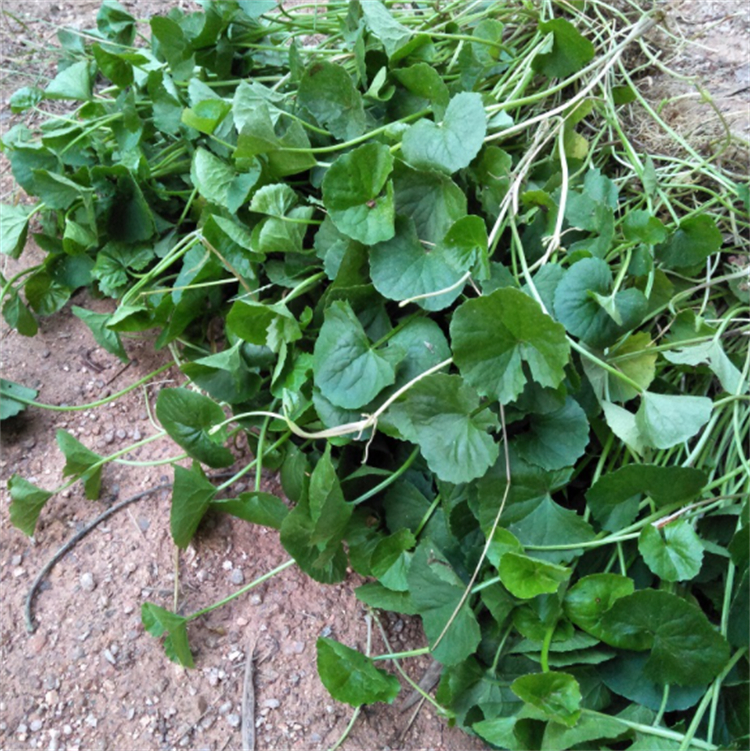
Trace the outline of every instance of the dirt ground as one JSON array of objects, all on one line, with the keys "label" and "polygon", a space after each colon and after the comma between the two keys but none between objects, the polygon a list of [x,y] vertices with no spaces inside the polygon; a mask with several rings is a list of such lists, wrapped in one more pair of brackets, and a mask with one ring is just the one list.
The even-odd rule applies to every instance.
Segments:
[{"label": "dirt ground", "polygon": [[[52,569],[33,601],[37,632],[27,635],[23,615],[24,599],[38,571],[61,545],[102,510],[101,502],[86,501],[78,484],[51,500],[42,514],[34,540],[9,525],[6,481],[14,472],[47,489],[59,485],[64,461],[55,444],[54,431],[62,427],[94,450],[106,455],[157,432],[148,415],[160,388],[185,380],[176,369],[102,408],[73,412],[26,411],[2,425],[0,516],[0,748],[63,751],[187,749],[218,751],[240,749],[241,697],[248,645],[257,641],[254,679],[257,749],[324,749],[333,745],[348,725],[353,710],[333,701],[318,680],[315,664],[315,638],[328,634],[353,647],[365,649],[369,624],[352,591],[360,581],[354,576],[340,586],[318,586],[293,566],[189,627],[197,668],[187,671],[168,662],[158,641],[142,630],[139,607],[147,600],[171,609],[175,593],[175,559],[168,528],[169,490],[153,494],[117,513],[93,531]],[[40,321],[40,334],[29,340],[2,326],[2,375],[39,390],[39,401],[60,404],[85,404],[121,390],[169,360],[165,352],[154,352],[149,340],[128,340],[129,368],[96,346],[87,328],[71,313],[69,303],[58,315]],[[697,40],[668,60],[681,74],[701,76],[736,134],[750,139],[750,9],[738,1],[672,0],[664,5],[671,31]],[[181,612],[191,613],[235,591],[288,559],[275,533],[224,517],[210,519],[180,558],[178,602]],[[51,74],[53,65],[47,49],[60,25],[92,27],[99,1],[0,0],[0,7],[20,20],[0,16],[0,125],[4,131],[12,121],[6,103],[12,91]],[[400,698],[394,706],[363,710],[343,746],[346,751],[362,749],[482,749],[483,744],[449,727],[426,705],[409,726],[411,711],[400,712]],[[104,476],[103,502],[110,505],[172,478],[167,464],[161,467],[108,466]],[[426,644],[420,627],[413,619],[384,616],[382,622],[393,650],[410,649]],[[130,461],[168,459],[179,452],[169,441],[158,441],[125,456]],[[662,76],[648,81],[654,101],[691,92],[687,82],[667,89]],[[19,197],[5,162],[0,163],[0,199],[11,202]],[[138,18],[165,11],[166,2],[123,2]],[[113,305],[82,292],[71,303],[104,312]],[[6,276],[31,262],[41,252],[29,246],[19,263],[4,258]],[[663,107],[677,107],[677,119],[700,100],[691,94]],[[429,664],[426,657],[405,666],[417,680]],[[377,625],[372,625],[372,652],[385,651]],[[267,477],[266,490],[280,492],[274,477]]]}]

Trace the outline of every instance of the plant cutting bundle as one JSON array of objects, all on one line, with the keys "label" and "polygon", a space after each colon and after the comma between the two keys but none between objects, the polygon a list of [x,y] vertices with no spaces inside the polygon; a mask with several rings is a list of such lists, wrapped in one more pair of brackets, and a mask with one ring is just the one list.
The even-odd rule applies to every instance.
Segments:
[{"label": "plant cutting bundle", "polygon": [[[445,717],[498,748],[742,748],[748,741],[748,372],[748,188],[746,176],[732,171],[730,138],[706,156],[669,127],[637,88],[638,73],[659,61],[644,37],[657,21],[629,4],[429,0],[400,4],[370,0],[278,7],[269,0],[204,0],[201,11],[153,17],[147,38],[117,2],[104,2],[93,31],[62,30],[59,72],[44,89],[24,88],[10,98],[14,110],[44,113],[37,132],[16,124],[1,141],[19,186],[39,202],[2,207],[2,251],[18,258],[31,224],[45,260],[3,281],[3,317],[24,336],[36,333],[36,316],[55,314],[81,286],[118,300],[112,315],[74,308],[101,347],[127,361],[127,337],[155,330],[157,347],[169,348],[187,382],[159,393],[155,417],[193,463],[175,467],[170,522],[175,545],[187,547],[206,512],[219,511],[274,528],[297,565],[320,583],[340,582],[350,568],[371,580],[356,592],[367,606],[420,616],[433,656],[444,668],[433,703]],[[318,671],[333,697],[356,706],[395,699],[400,683],[376,664],[410,655],[367,657],[331,639],[318,640]],[[146,602],[143,621],[177,662],[192,665],[185,616]],[[66,473],[97,498],[104,458],[60,430]],[[51,492],[15,475],[10,481],[12,523],[30,535]],[[236,464],[226,439],[244,432],[256,457],[218,487],[203,471]],[[638,117],[672,138],[671,153],[641,153],[631,134]],[[34,392],[4,382],[4,405],[9,415],[34,402]],[[261,468],[278,469],[288,502],[260,490]],[[247,472],[256,472],[255,490],[226,498],[226,489]],[[49,100],[73,103],[63,115]]]}]

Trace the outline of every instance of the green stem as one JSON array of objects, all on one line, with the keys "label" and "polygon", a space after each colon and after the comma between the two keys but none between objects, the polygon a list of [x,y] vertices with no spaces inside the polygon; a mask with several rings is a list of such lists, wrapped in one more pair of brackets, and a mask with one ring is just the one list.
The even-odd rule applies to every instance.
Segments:
[{"label": "green stem", "polygon": [[[601,720],[614,720],[635,731],[643,734],[678,742],[684,741],[685,736],[677,732],[665,729],[626,720],[618,716],[612,716],[592,710],[584,708],[581,712]],[[692,745],[696,748],[702,751],[718,751],[718,747],[712,744],[697,739],[692,741]]]},{"label": "green stem", "polygon": [[254,588],[295,564],[294,559],[290,559],[223,599],[186,617],[187,622],[193,621],[201,616],[211,612],[239,597]]},{"label": "green stem", "polygon": [[393,660],[406,659],[430,654],[430,647],[424,647],[408,651],[392,653],[388,653],[372,656],[373,661]]},{"label": "green stem", "polygon": [[415,538],[418,538],[424,528],[429,521],[440,502],[442,494],[438,493],[420,522],[414,534]]},{"label": "green stem", "polygon": [[113,401],[146,383],[150,380],[173,366],[175,362],[170,362],[140,379],[131,385],[103,399],[82,405],[72,406],[62,406],[42,403],[27,399],[7,392],[0,385],[0,396],[31,406],[54,411],[66,412],[86,410],[98,407]]},{"label": "green stem", "polygon": [[401,477],[409,468],[413,463],[419,454],[419,447],[416,447],[402,465],[387,478],[377,485],[368,491],[364,493],[352,501],[352,505],[357,505],[377,495]]},{"label": "green stem", "polygon": [[[256,457],[238,472],[226,481],[217,487],[217,492],[225,490],[255,467],[258,462],[258,457]],[[269,454],[284,444],[288,440],[291,435],[291,431],[287,431],[264,452],[264,454]]]}]

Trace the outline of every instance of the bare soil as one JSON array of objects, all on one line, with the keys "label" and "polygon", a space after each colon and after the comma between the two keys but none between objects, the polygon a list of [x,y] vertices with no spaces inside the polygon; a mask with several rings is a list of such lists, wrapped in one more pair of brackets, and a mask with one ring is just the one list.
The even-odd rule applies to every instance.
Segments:
[{"label": "bare soil", "polygon": [[[189,627],[197,668],[187,671],[168,662],[158,641],[143,631],[139,611],[144,600],[172,609],[175,595],[175,556],[168,529],[169,489],[161,490],[127,507],[96,528],[54,567],[34,598],[35,633],[27,635],[23,615],[24,601],[37,572],[59,547],[107,506],[171,479],[168,464],[160,467],[107,466],[101,502],[88,502],[78,484],[51,500],[42,513],[35,538],[28,539],[8,523],[8,492],[0,490],[0,686],[0,747],[9,751],[40,748],[55,751],[190,749],[220,751],[240,748],[241,697],[248,644],[257,643],[255,669],[257,749],[323,749],[332,746],[348,725],[352,710],[333,701],[316,677],[315,640],[326,634],[362,650],[368,641],[368,619],[352,592],[360,582],[354,574],[341,586],[318,586],[293,566]],[[38,389],[40,402],[85,404],[121,390],[170,360],[165,352],[155,352],[149,339],[130,339],[126,345],[133,362],[129,368],[96,346],[87,328],[71,312],[69,303],[58,315],[40,321],[40,334],[30,340],[2,325],[2,376]],[[102,408],[74,412],[50,412],[32,408],[2,424],[1,483],[16,473],[48,489],[60,484],[64,460],[55,443],[55,429],[64,428],[94,450],[106,455],[156,433],[149,416],[159,389],[185,380],[176,369]],[[750,10],[739,0],[714,1],[672,0],[664,5],[670,30],[696,39],[696,44],[667,52],[664,59],[686,76],[700,75],[736,134],[750,139]],[[180,556],[177,595],[180,612],[191,613],[233,592],[284,562],[288,558],[275,533],[224,516],[205,522],[193,544]],[[4,131],[13,121],[6,102],[16,88],[43,80],[55,71],[50,49],[59,26],[93,27],[98,1],[0,0],[1,9],[14,15],[0,17],[0,123]],[[342,748],[346,749],[482,749],[484,744],[448,726],[425,704],[413,724],[398,703],[362,711]],[[689,128],[707,127],[706,107],[690,115],[699,102],[688,81],[678,85],[655,73],[649,94]],[[383,616],[383,625],[393,649],[412,649],[426,644],[419,624],[414,619]],[[132,461],[167,459],[179,453],[172,443],[158,440],[125,456]],[[165,11],[167,4],[153,0],[123,1],[138,18]],[[0,195],[3,201],[21,200],[5,162],[0,162]],[[31,242],[19,263],[3,258],[6,276],[41,257]],[[94,310],[111,310],[113,304],[81,292],[71,302]],[[418,681],[430,662],[424,657],[405,666]],[[373,653],[386,651],[376,624],[371,625]],[[282,492],[271,475],[264,479],[265,490]],[[690,93],[673,103],[665,100]]]}]

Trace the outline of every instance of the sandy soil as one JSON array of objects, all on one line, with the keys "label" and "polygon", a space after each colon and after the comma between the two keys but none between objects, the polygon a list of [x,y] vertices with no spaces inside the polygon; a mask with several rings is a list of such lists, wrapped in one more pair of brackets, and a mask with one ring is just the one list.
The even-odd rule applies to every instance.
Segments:
[{"label": "sandy soil", "polygon": [[[99,526],[54,567],[34,598],[35,634],[26,634],[23,616],[24,599],[39,569],[67,539],[101,512],[103,502],[91,503],[77,485],[53,499],[43,511],[35,538],[30,540],[8,524],[8,493],[0,491],[0,686],[0,747],[11,751],[40,748],[55,751],[110,749],[116,751],[184,748],[217,751],[240,748],[241,695],[248,644],[257,642],[255,668],[257,749],[321,749],[330,747],[347,727],[352,709],[335,703],[318,681],[315,664],[315,639],[327,634],[362,650],[367,642],[368,622],[353,594],[356,577],[337,587],[321,587],[292,567],[189,627],[197,668],[188,672],[168,662],[158,642],[142,630],[139,607],[147,600],[172,608],[175,590],[175,561],[168,529],[169,490],[163,490],[129,506]],[[70,313],[70,304],[58,315],[41,321],[39,336],[29,340],[2,326],[2,376],[38,389],[40,402],[84,404],[119,391],[169,360],[164,352],[154,352],[148,340],[128,340],[127,349],[134,363],[124,371],[120,362],[96,346],[85,326]],[[102,408],[66,413],[30,409],[2,425],[1,483],[15,472],[48,489],[59,484],[64,461],[53,440],[56,429],[63,428],[99,453],[110,453],[157,432],[148,415],[160,388],[184,380],[178,371],[168,371],[155,382]],[[699,42],[663,58],[685,75],[701,75],[736,133],[750,138],[750,11],[738,0],[719,2],[673,0],[665,5],[671,30]],[[275,533],[226,518],[211,518],[179,562],[178,604],[181,612],[191,613],[255,580],[287,559]],[[98,1],[2,0],[2,9],[27,20],[25,26],[1,17],[0,125],[5,129],[12,120],[5,105],[12,90],[50,75],[54,66],[47,50],[59,25],[92,26]],[[398,705],[362,711],[343,749],[480,749],[482,743],[448,727],[424,706],[412,726]],[[168,467],[143,468],[118,464],[105,470],[103,504],[113,504],[170,479]],[[409,649],[425,644],[420,627],[413,619],[384,616],[383,625],[394,649]],[[646,84],[655,103],[691,91],[687,82],[676,87],[657,74]],[[133,451],[130,460],[169,458],[178,452],[172,444],[161,441]],[[140,18],[164,9],[164,2],[140,0],[123,3]],[[19,198],[5,163],[0,163],[0,191],[3,201]],[[113,305],[79,293],[72,303],[103,311]],[[695,96],[664,104],[682,113],[698,104]],[[423,674],[429,662],[423,658],[406,666],[415,679]],[[377,626],[373,626],[373,652],[385,650]],[[30,246],[20,262],[28,265],[39,252]],[[266,490],[281,492],[272,476],[267,478]],[[12,273],[19,265],[6,259],[4,272]]]}]

